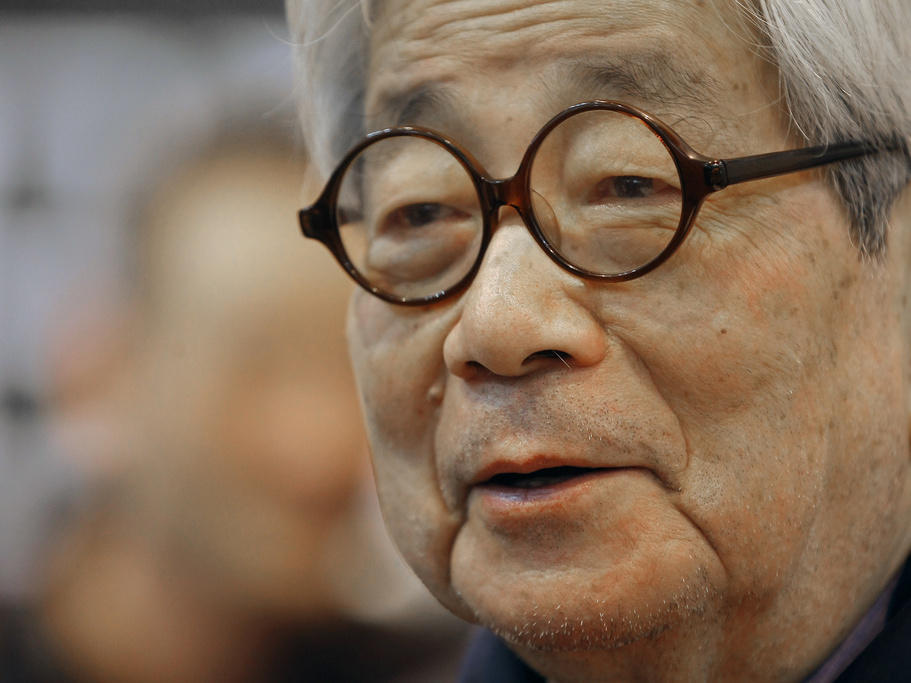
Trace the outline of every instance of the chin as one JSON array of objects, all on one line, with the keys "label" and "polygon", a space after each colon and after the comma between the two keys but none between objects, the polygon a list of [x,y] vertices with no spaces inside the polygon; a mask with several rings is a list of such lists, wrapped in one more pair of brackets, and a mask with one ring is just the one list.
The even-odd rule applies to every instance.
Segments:
[{"label": "chin", "polygon": [[505,611],[492,606],[480,606],[476,611],[477,621],[511,644],[523,649],[540,652],[564,652],[617,649],[646,640],[654,640],[668,631],[703,619],[713,601],[708,588],[706,584],[659,598],[655,596],[630,596],[623,600],[615,601],[581,594],[575,601],[560,602],[546,597]]},{"label": "chin", "polygon": [[721,597],[719,583],[723,578],[696,561],[692,553],[670,553],[661,558],[636,558],[605,568],[588,566],[553,569],[502,567],[492,572],[490,565],[477,571],[454,565],[453,581],[461,598],[473,611],[475,621],[491,630],[513,646],[533,652],[566,652],[617,649],[642,641],[658,639],[667,632],[703,623],[720,609]]}]

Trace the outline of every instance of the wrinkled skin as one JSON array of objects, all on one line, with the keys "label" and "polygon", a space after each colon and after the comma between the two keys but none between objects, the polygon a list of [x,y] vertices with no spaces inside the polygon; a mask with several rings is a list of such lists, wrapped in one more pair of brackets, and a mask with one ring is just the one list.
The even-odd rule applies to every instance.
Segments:
[{"label": "wrinkled skin", "polygon": [[[643,278],[622,284],[600,284],[576,278],[549,261],[512,210],[506,208],[478,276],[456,300],[417,309],[392,306],[359,291],[351,303],[348,332],[372,446],[379,492],[389,529],[408,561],[437,597],[454,612],[495,629],[535,668],[556,680],[789,680],[807,674],[837,645],[899,567],[909,549],[908,313],[905,307],[908,201],[894,214],[889,252],[881,263],[860,260],[840,206],[818,176],[808,173],[743,184],[710,198],[687,242],[667,264]],[[593,98],[624,99],[669,122],[696,150],[721,157],[793,148],[777,103],[776,74],[752,54],[746,29],[731,10],[699,2],[519,2],[402,0],[388,3],[373,29],[366,111],[372,127],[394,124],[396,97],[432,83],[455,96],[405,122],[431,125],[457,138],[497,178],[512,174],[535,131],[563,106]],[[614,468],[534,503],[510,502],[472,485],[499,471],[523,471],[562,464]],[[574,60],[623,59],[664,65],[659,86],[640,91],[576,83],[565,71]]]}]

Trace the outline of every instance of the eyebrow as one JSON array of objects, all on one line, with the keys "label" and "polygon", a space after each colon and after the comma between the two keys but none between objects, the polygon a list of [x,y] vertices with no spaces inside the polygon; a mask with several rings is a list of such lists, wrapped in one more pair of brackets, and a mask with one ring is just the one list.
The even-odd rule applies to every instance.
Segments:
[{"label": "eyebrow", "polygon": [[[721,87],[705,70],[691,68],[665,50],[648,49],[616,56],[561,60],[554,65],[554,78],[541,80],[541,91],[533,94],[547,99],[555,114],[562,108],[580,101],[596,99],[633,99],[632,103],[646,106],[676,104],[688,109],[704,109],[719,101]],[[382,120],[393,126],[412,124],[426,125],[457,118],[465,104],[451,87],[440,82],[432,82],[381,97],[382,105],[373,120]]]},{"label": "eyebrow", "polygon": [[439,84],[424,84],[416,89],[402,94],[400,98],[391,102],[391,109],[394,114],[395,125],[400,125],[411,122],[422,121],[439,113],[453,111],[458,111],[459,105],[458,99],[449,87]]},{"label": "eyebrow", "polygon": [[694,104],[704,105],[718,101],[721,86],[702,68],[692,68],[678,57],[663,50],[651,49],[614,57],[575,61],[567,65],[566,81],[569,87],[585,92],[608,93],[613,97],[630,97],[648,103],[666,104],[675,102],[690,106]]}]

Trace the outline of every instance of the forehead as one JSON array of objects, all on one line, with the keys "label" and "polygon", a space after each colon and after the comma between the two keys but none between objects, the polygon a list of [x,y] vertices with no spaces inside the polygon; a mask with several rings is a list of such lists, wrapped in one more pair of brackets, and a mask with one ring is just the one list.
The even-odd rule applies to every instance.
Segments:
[{"label": "forehead", "polygon": [[683,116],[708,110],[726,112],[731,106],[724,94],[739,87],[737,81],[758,83],[761,69],[749,49],[748,30],[730,3],[693,0],[562,0],[543,3],[507,0],[394,0],[384,3],[375,20],[371,42],[366,107],[369,128],[415,123],[439,127],[470,116],[477,110],[488,110],[492,106],[517,110],[530,104],[551,114],[568,105],[586,99],[621,99],[660,114],[666,110]]}]

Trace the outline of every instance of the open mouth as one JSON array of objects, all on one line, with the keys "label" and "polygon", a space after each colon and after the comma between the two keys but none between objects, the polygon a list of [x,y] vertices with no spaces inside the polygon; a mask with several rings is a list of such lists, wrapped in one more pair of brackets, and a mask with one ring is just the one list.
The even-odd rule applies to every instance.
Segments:
[{"label": "open mouth", "polygon": [[503,473],[495,475],[485,482],[484,485],[507,488],[522,489],[534,489],[557,485],[573,479],[599,471],[603,468],[589,468],[569,466],[561,466],[557,467],[545,468],[526,473]]}]

